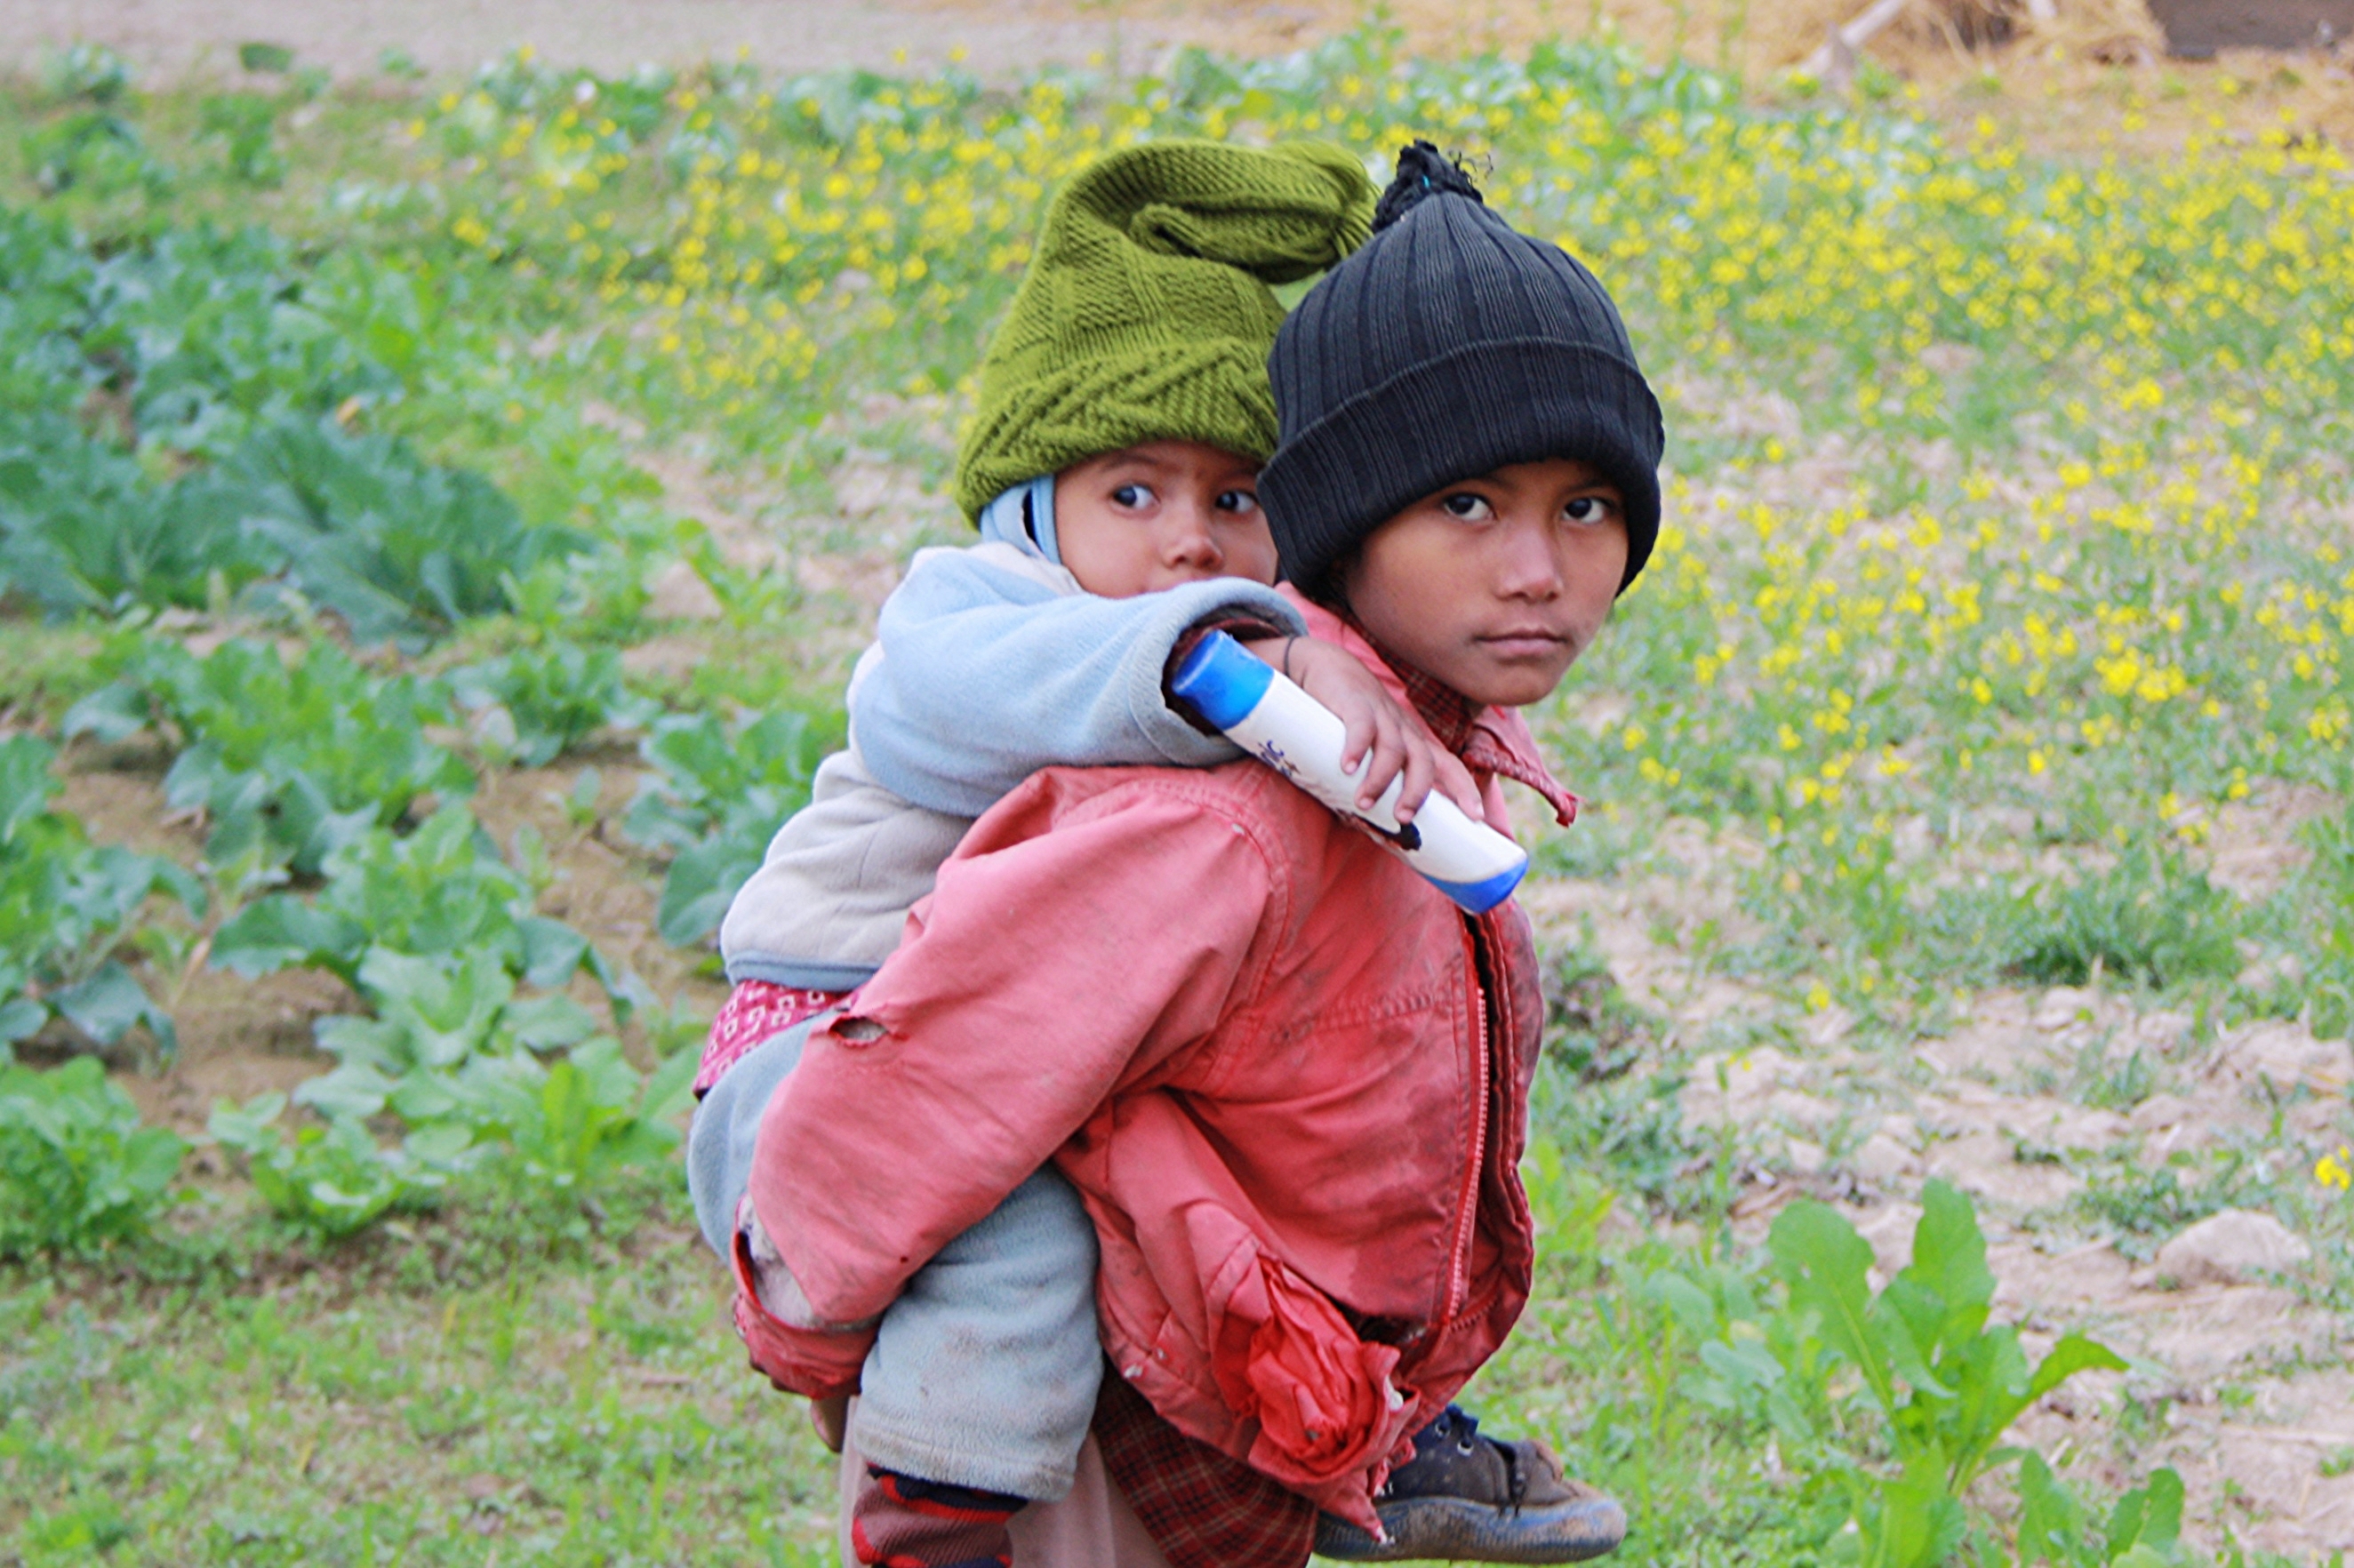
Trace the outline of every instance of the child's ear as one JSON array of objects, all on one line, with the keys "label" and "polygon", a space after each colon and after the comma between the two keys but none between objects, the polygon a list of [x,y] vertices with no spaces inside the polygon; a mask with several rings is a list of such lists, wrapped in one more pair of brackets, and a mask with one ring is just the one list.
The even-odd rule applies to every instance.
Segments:
[{"label": "child's ear", "polygon": [[1349,587],[1362,561],[1363,545],[1362,540],[1334,560],[1327,569],[1318,588],[1308,594],[1311,599],[1345,619],[1354,619],[1349,600]]}]

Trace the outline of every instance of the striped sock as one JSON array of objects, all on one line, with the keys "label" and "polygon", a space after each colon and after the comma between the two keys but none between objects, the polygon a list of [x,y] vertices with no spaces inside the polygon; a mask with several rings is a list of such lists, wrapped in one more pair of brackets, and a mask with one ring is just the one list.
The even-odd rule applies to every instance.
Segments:
[{"label": "striped sock", "polygon": [[870,1465],[853,1508],[852,1537],[859,1563],[873,1568],[1011,1568],[1012,1548],[1008,1520],[1028,1499],[1011,1495],[917,1478]]}]

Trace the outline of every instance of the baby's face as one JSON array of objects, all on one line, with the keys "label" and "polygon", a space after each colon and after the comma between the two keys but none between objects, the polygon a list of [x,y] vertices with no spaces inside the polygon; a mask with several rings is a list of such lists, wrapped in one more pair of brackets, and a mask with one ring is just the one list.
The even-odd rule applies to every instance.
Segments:
[{"label": "baby's face", "polygon": [[1621,586],[1629,549],[1621,493],[1592,466],[1568,459],[1510,466],[1447,487],[1406,508],[1370,535],[1341,579],[1351,608],[1374,640],[1478,703],[1520,706],[1548,695],[1601,629]]},{"label": "baby's face", "polygon": [[1121,599],[1212,577],[1235,576],[1271,585],[1277,574],[1277,551],[1256,494],[1259,463],[1202,443],[1164,440],[1094,457],[1061,471],[1055,479],[1055,534],[1063,563],[1089,593]]}]

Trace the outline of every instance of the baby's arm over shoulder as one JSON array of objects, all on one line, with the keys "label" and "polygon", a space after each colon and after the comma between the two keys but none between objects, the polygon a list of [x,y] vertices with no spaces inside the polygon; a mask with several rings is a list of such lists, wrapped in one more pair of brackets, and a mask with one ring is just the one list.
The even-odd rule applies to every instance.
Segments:
[{"label": "baby's arm over shoulder", "polygon": [[986,546],[923,552],[880,612],[876,645],[861,672],[852,704],[852,736],[870,773],[885,787],[920,807],[976,817],[1031,774],[1047,766],[1216,765],[1238,755],[1226,741],[1202,734],[1167,705],[1161,687],[1164,666],[1184,634],[1204,622],[1241,616],[1288,634],[1304,630],[1297,611],[1274,589],[1242,578],[1219,578],[1120,600],[1080,593],[1066,574],[1003,546]]},{"label": "baby's arm over shoulder", "polygon": [[[789,1087],[768,1105],[749,1182],[753,1203],[818,1318],[848,1322],[882,1309],[921,1261],[982,1216],[1056,1150],[1122,1085],[1169,1068],[1253,996],[1271,938],[1268,910],[1288,907],[1289,868],[1269,855],[1230,810],[1194,800],[1172,779],[1123,783],[1074,806],[1044,788],[987,821],[949,862],[906,942],[860,993],[848,1014],[813,1035]],[[922,1181],[885,1179],[912,1170]]]}]

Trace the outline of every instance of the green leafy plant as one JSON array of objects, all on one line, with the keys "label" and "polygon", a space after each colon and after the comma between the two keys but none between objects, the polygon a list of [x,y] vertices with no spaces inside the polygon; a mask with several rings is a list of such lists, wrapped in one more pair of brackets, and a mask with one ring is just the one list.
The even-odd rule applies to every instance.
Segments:
[{"label": "green leafy plant", "polygon": [[[244,1157],[257,1192],[274,1213],[324,1239],[350,1235],[395,1210],[430,1205],[460,1177],[473,1173],[497,1184],[552,1195],[588,1193],[623,1172],[668,1160],[680,1139],[674,1118],[688,1105],[696,1054],[680,1051],[642,1079],[610,1036],[589,1037],[548,1062],[532,1054],[528,1031],[502,1032],[492,1020],[472,1044],[498,1044],[497,1051],[436,1062],[415,1056],[398,1080],[361,1062],[353,1038],[341,1086],[294,1097],[326,1118],[289,1131],[279,1123],[289,1097],[267,1093],[239,1108],[223,1102],[213,1114],[208,1130],[218,1144]],[[367,1119],[388,1113],[408,1128],[398,1145],[385,1145],[368,1130]]]},{"label": "green leafy plant", "polygon": [[1628,1001],[1588,932],[1579,942],[1564,947],[1551,960],[1547,986],[1547,1054],[1571,1067],[1582,1080],[1596,1081],[1617,1077],[1633,1067],[1656,1032],[1638,1009]]},{"label": "green leafy plant", "polygon": [[44,52],[40,72],[42,86],[54,98],[69,101],[78,99],[99,104],[111,104],[120,100],[130,88],[133,74],[129,64],[119,52],[101,44],[82,41]]},{"label": "green leafy plant", "polygon": [[65,715],[64,731],[114,742],[167,725],[179,748],[164,786],[173,806],[203,809],[213,824],[207,853],[217,864],[258,849],[313,874],[334,851],[376,826],[396,822],[420,796],[471,794],[473,776],[459,758],[424,736],[424,725],[452,720],[447,692],[437,683],[405,675],[376,676],[330,643],[314,644],[291,663],[274,644],[232,641],[200,659],[175,643],[143,639],[131,644],[115,680],[80,702]]},{"label": "green leafy plant", "polygon": [[461,1128],[427,1128],[408,1135],[398,1146],[382,1147],[362,1121],[347,1117],[289,1130],[278,1124],[288,1097],[271,1091],[239,1107],[222,1101],[209,1118],[208,1133],[218,1145],[242,1157],[256,1191],[273,1213],[321,1239],[333,1240],[355,1234],[397,1208],[425,1207],[435,1200],[459,1168],[468,1141]]},{"label": "green leafy plant", "polygon": [[2106,873],[2045,890],[2029,898],[2006,922],[2016,947],[2009,967],[2021,977],[2041,983],[2082,985],[2095,972],[2163,987],[2203,977],[2229,976],[2242,964],[2235,942],[2234,901],[2176,853],[2137,846]]},{"label": "green leafy plant", "polygon": [[207,900],[202,885],[184,869],[164,858],[112,846],[91,846],[79,822],[48,809],[58,785],[53,772],[54,748],[34,736],[0,737],[0,1043],[24,1038],[59,1015],[101,1045],[113,1045],[133,1027],[145,1026],[165,1056],[177,1050],[172,1021],[114,954],[150,896],[167,895],[191,912],[201,912]]},{"label": "green leafy plant", "polygon": [[1838,1404],[1833,1383],[1840,1365],[1804,1313],[1770,1309],[1758,1295],[1759,1279],[1745,1266],[1726,1263],[1703,1268],[1661,1269],[1643,1280],[1640,1292],[1667,1309],[1691,1345],[1702,1366],[1681,1378],[1681,1391],[1702,1405],[1740,1417],[1744,1426],[1769,1431],[1793,1454],[1808,1452],[1822,1442],[1825,1417]]},{"label": "green leafy plant", "polygon": [[280,102],[267,95],[251,92],[230,92],[206,97],[200,108],[204,132],[222,143],[227,168],[233,180],[250,185],[273,187],[282,182],[288,168],[287,159],[275,140]]},{"label": "green leafy plant", "polygon": [[[0,209],[0,283],[13,307],[0,313],[0,577],[56,614],[137,604],[199,606],[224,593],[264,599],[292,593],[343,618],[359,642],[421,641],[469,616],[512,608],[515,583],[590,547],[577,531],[529,521],[501,491],[476,474],[424,461],[398,439],[345,429],[363,409],[398,396],[402,380],[378,354],[407,363],[418,354],[419,290],[408,278],[349,255],[311,275],[271,236],[174,228],[101,255],[65,227]],[[105,166],[143,167],[136,133],[101,110],[40,130],[31,153],[51,184],[96,179]],[[209,101],[207,114],[246,179],[271,179],[283,158],[268,139],[276,100],[236,93]],[[130,460],[159,447],[196,461],[187,472]]]},{"label": "green leafy plant", "polygon": [[610,647],[588,648],[561,641],[510,652],[500,658],[452,671],[448,679],[461,704],[476,714],[471,729],[480,742],[526,767],[541,767],[607,724],[641,722],[651,716],[651,705],[631,698],[623,685],[619,651]]},{"label": "green leafy plant", "polygon": [[392,437],[344,435],[328,426],[281,421],[238,451],[235,470],[283,486],[297,504],[252,524],[258,532],[286,553],[289,580],[313,600],[342,615],[355,640],[365,644],[397,638],[412,646],[466,618],[510,609],[513,580],[588,547],[585,537],[570,529],[531,524],[502,492],[477,474],[425,463]]},{"label": "green leafy plant", "polygon": [[590,1034],[595,1022],[580,1006],[559,993],[518,1000],[513,977],[490,955],[468,952],[419,957],[376,949],[363,962],[357,982],[376,1011],[373,1016],[337,1015],[322,1019],[315,1028],[321,1048],[338,1058],[337,1069],[300,1087],[296,1099],[334,1114],[374,1115],[399,1085],[418,1074],[448,1071],[482,1055],[552,1050],[575,1044]]},{"label": "green leafy plant", "polygon": [[[2083,1370],[2125,1367],[2112,1351],[2081,1335],[2064,1335],[2040,1362],[2030,1366],[2013,1326],[1988,1324],[1995,1284],[1969,1200],[1942,1181],[1926,1184],[1910,1265],[1876,1295],[1869,1288],[1872,1248],[1837,1211],[1809,1200],[1792,1204],[1773,1224],[1767,1248],[1787,1304],[1779,1312],[1755,1312],[1753,1303],[1720,1297],[1717,1304],[1740,1326],[1706,1348],[1691,1384],[1695,1396],[1769,1425],[1810,1474],[1809,1490],[1826,1500],[1833,1553],[1872,1568],[1932,1568],[1962,1551],[1974,1528],[1964,1501],[1979,1477],[2021,1457],[1998,1446],[2013,1421],[2033,1403]],[[1854,1378],[1872,1446],[1859,1447],[1829,1390],[1835,1368]]]},{"label": "green leafy plant", "polygon": [[265,75],[282,76],[292,68],[295,52],[288,47],[262,41],[246,41],[239,46],[237,53],[240,68],[249,72]]},{"label": "green leafy plant", "polygon": [[[247,1157],[256,1188],[273,1212],[323,1238],[351,1234],[397,1208],[431,1202],[454,1176],[478,1169],[549,1192],[586,1192],[621,1171],[667,1158],[679,1139],[673,1118],[686,1102],[697,1054],[679,1051],[643,1081],[580,1007],[559,994],[518,999],[514,979],[492,955],[470,951],[419,957],[378,948],[362,962],[356,981],[376,1009],[374,1016],[335,1016],[319,1022],[319,1044],[340,1061],[334,1071],[303,1084],[291,1098],[323,1118],[289,1133],[278,1124],[289,1097],[266,1095],[242,1107],[217,1107],[210,1128],[219,1143]],[[399,1146],[380,1145],[367,1125],[388,1113],[408,1129]]]},{"label": "green leafy plant", "polygon": [[186,1145],[170,1131],[143,1126],[130,1097],[106,1078],[97,1061],[83,1056],[45,1072],[16,1065],[0,1066],[0,1258],[20,1258],[37,1252],[82,1254],[143,1235],[170,1195]]},{"label": "green leafy plant", "polygon": [[451,803],[405,837],[382,828],[367,829],[329,854],[323,866],[324,883],[313,900],[282,892],[258,899],[223,925],[212,941],[214,964],[250,978],[292,966],[325,968],[356,988],[366,990],[366,964],[378,954],[461,958],[535,985],[558,988],[585,966],[613,991],[621,984],[585,938],[563,923],[534,913],[536,887],[506,861],[464,806]]},{"label": "green leafy plant", "polygon": [[[423,463],[389,440],[351,437],[294,418],[268,428],[229,450],[224,461],[161,484],[115,447],[94,440],[62,414],[0,418],[0,575],[52,613],[168,605],[203,606],[224,595],[263,603],[294,594],[341,617],[360,644],[398,639],[413,647],[465,618],[510,609],[518,574],[564,561],[586,544],[576,533],[527,524],[504,495],[477,475]],[[202,421],[229,417],[194,387],[186,400],[151,397],[151,411],[184,416],[184,439],[202,440]]]},{"label": "green leafy plant", "polygon": [[116,446],[154,445],[207,461],[224,459],[262,429],[285,421],[300,424],[398,395],[400,380],[373,352],[363,320],[345,329],[323,307],[386,291],[385,269],[354,257],[332,265],[314,281],[280,239],[256,229],[165,227],[135,243],[98,248],[63,223],[0,209],[0,281],[16,308],[0,315],[0,379],[13,393],[0,407],[86,418],[95,392],[114,416],[108,434]]},{"label": "green leafy plant", "polygon": [[83,186],[102,195],[143,184],[158,192],[168,183],[168,174],[147,157],[143,140],[125,111],[133,74],[123,57],[104,46],[84,42],[47,52],[42,63],[41,83],[53,101],[83,106],[27,135],[23,151],[36,186],[46,195],[55,195],[69,187]]},{"label": "green leafy plant", "polygon": [[[1630,1073],[1571,1086],[1550,1073],[1539,1079],[1538,1098],[1532,1106],[1532,1136],[1555,1141],[1566,1162],[1609,1170],[1613,1183],[1632,1197],[1680,1214],[1704,1211],[1717,1195],[1711,1192],[1713,1167],[1706,1143],[1685,1127],[1677,1097],[1683,1079],[1670,1072],[1644,1076]],[[1574,1052],[1554,1054],[1548,1044],[1549,1059],[1565,1064],[1575,1060]]]},{"label": "green leafy plant", "polygon": [[36,131],[24,138],[23,154],[35,185],[44,195],[55,196],[71,188],[103,196],[137,188],[159,196],[171,185],[171,170],[152,157],[138,130],[126,117],[101,108],[77,112]]},{"label": "green leafy plant", "polygon": [[279,556],[246,527],[259,503],[250,487],[202,470],[158,488],[132,454],[90,438],[64,415],[44,413],[0,422],[0,577],[53,614],[124,610],[136,605],[202,607],[218,590],[242,586],[273,568]]},{"label": "green leafy plant", "polygon": [[624,818],[623,832],[641,843],[672,852],[657,916],[658,930],[666,940],[684,946],[702,941],[716,930],[736,892],[759,865],[769,842],[786,817],[804,803],[823,747],[814,727],[803,714],[774,711],[726,725],[709,714],[675,715],[654,722],[640,747],[652,773]]},{"label": "green leafy plant", "polygon": [[478,1147],[495,1147],[494,1161],[530,1185],[560,1193],[590,1190],[622,1171],[667,1160],[680,1140],[673,1118],[689,1105],[697,1052],[676,1052],[643,1079],[624,1059],[617,1040],[596,1035],[550,1062],[520,1053],[476,1058],[451,1074],[417,1074],[392,1094],[389,1103],[407,1121],[428,1128],[463,1127]]},{"label": "green leafy plant", "polygon": [[2105,1521],[2094,1521],[2039,1454],[2024,1454],[2019,1474],[2020,1516],[2017,1559],[2021,1567],[2046,1563],[2056,1568],[2170,1568],[2190,1561],[2179,1540],[2183,1489],[2179,1474],[2168,1467],[2152,1472],[2145,1485],[2120,1497]]}]

